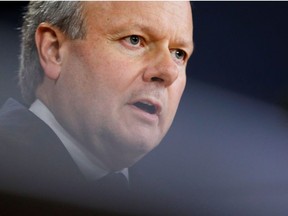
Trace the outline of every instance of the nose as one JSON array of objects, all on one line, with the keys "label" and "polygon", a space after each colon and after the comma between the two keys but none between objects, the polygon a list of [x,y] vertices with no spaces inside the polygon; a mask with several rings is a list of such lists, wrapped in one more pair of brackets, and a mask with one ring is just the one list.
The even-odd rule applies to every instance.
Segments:
[{"label": "nose", "polygon": [[146,69],[143,75],[143,77],[144,81],[149,82],[157,82],[162,84],[166,87],[169,86],[178,78],[179,72],[178,68],[176,64],[172,58],[170,52],[163,52],[159,55],[158,55],[151,57],[152,61],[151,59],[149,66]]}]

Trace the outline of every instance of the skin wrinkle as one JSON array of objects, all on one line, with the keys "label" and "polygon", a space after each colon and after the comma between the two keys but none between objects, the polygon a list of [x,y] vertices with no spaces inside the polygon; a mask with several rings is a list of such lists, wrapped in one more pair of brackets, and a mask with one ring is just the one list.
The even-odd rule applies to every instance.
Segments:
[{"label": "skin wrinkle", "polygon": [[[85,2],[84,6],[86,35],[85,39],[71,40],[67,38],[59,45],[61,63],[56,66],[60,71],[60,75],[56,82],[45,78],[38,95],[53,113],[60,124],[88,150],[97,156],[103,163],[104,168],[110,170],[119,170],[132,165],[158,145],[169,129],[173,120],[186,83],[186,65],[192,49],[192,20],[190,2]],[[162,109],[161,113],[157,116],[148,115],[143,111],[134,107],[131,103],[141,100],[150,100],[155,101],[161,105]],[[184,49],[187,53],[187,58],[182,62],[174,59],[172,49]],[[143,46],[133,45],[125,38],[131,35],[138,35],[145,39]]]}]

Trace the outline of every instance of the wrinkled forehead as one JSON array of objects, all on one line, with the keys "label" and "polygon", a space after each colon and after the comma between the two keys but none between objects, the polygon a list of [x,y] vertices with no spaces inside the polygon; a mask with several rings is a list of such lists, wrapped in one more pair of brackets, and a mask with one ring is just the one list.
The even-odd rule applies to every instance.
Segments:
[{"label": "wrinkled forehead", "polygon": [[84,7],[86,22],[87,20],[88,27],[101,29],[104,33],[108,26],[110,27],[115,26],[115,28],[121,25],[132,26],[134,25],[139,26],[143,26],[143,28],[149,27],[150,30],[156,33],[161,31],[165,31],[173,35],[177,34],[181,37],[191,38],[193,33],[192,20],[192,15],[191,6],[189,1],[128,1],[124,2],[120,1],[104,2],[93,1],[91,2],[85,2]]},{"label": "wrinkled forehead", "polygon": [[160,7],[171,12],[173,12],[175,8],[179,8],[179,9],[184,11],[188,9],[191,13],[191,5],[189,1],[85,1],[81,3],[83,3],[85,7],[97,8],[99,10],[103,12],[106,11],[110,10],[110,12],[123,10],[124,12],[126,8],[126,10],[132,12],[131,9],[143,9],[147,8]]},{"label": "wrinkled forehead", "polygon": [[158,19],[170,19],[175,18],[180,20],[178,21],[187,22],[192,21],[192,13],[190,3],[187,1],[134,1],[92,1],[90,2],[84,2],[84,9],[86,12],[86,17],[92,17],[100,19],[105,17],[106,20],[112,19],[116,17],[118,19],[131,18],[142,17],[142,19],[149,19],[149,17],[154,17],[150,15],[158,16]]}]

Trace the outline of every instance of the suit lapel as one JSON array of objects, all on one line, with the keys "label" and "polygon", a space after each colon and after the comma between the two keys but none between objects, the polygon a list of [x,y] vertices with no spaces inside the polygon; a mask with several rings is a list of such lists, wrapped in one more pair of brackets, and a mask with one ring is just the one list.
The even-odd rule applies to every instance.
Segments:
[{"label": "suit lapel", "polygon": [[1,189],[10,190],[31,194],[47,194],[47,196],[56,196],[64,194],[76,185],[84,184],[85,180],[82,174],[59,139],[55,134],[48,126],[25,107],[17,102],[10,99],[0,111],[0,167],[1,171],[0,176],[0,185]]}]

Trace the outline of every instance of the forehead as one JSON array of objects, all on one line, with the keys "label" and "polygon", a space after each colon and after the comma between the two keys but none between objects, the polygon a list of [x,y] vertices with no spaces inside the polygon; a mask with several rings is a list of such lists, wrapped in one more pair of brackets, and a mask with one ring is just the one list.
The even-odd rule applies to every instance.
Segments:
[{"label": "forehead", "polygon": [[149,12],[164,13],[173,15],[180,16],[186,13],[191,13],[190,3],[187,1],[145,1],[101,1],[89,1],[84,3],[84,7],[92,12],[98,12],[104,15],[108,13],[111,15],[117,14],[119,15],[124,14],[129,15],[134,13],[139,15],[143,12]]},{"label": "forehead", "polygon": [[122,2],[115,1],[111,2],[85,2],[84,7],[87,26],[90,30],[94,28],[103,32],[106,32],[118,29],[122,27],[127,29],[140,28],[140,30],[148,30],[154,34],[160,34],[173,35],[173,37],[178,37],[187,38],[184,40],[192,40],[192,17],[190,4],[188,1],[170,2],[136,1]]}]

